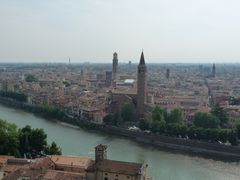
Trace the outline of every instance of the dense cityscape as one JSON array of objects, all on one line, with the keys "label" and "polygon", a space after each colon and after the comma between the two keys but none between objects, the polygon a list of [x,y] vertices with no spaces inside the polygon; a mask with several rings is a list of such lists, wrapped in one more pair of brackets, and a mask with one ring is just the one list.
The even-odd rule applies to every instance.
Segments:
[{"label": "dense cityscape", "polygon": [[45,0],[37,1],[1,0],[0,13],[1,26],[0,31],[0,180],[240,180],[240,56],[239,52],[240,40],[239,1],[213,0],[192,1],[188,0],[124,0],[118,1],[100,0]]},{"label": "dense cityscape", "polygon": [[[143,51],[138,65],[130,63],[125,64],[118,60],[118,53],[113,54],[112,64],[71,64],[71,60],[65,64],[1,64],[1,70],[0,93],[1,103],[20,108],[38,115],[80,126],[88,125],[88,129],[103,130],[107,133],[121,135],[118,131],[128,134],[130,138],[140,135],[148,144],[149,136],[162,142],[169,143],[165,147],[177,149],[174,145],[181,144],[183,149],[188,152],[194,151],[194,148],[201,148],[200,153],[218,157],[239,159],[238,139],[240,135],[240,126],[239,113],[240,101],[239,97],[240,87],[238,83],[239,79],[237,75],[239,70],[236,65],[212,64],[146,64]],[[61,148],[54,142],[47,146],[45,133],[33,129],[32,136],[25,133],[31,131],[31,127],[26,126],[18,136],[21,146],[15,148],[3,148],[1,154],[13,155],[19,157],[35,158],[48,155],[61,154]],[[146,168],[139,175],[123,170],[106,169],[105,166],[116,167],[120,166],[124,168],[128,166],[134,168],[148,165],[134,164],[119,165],[124,162],[108,161],[104,166],[105,178],[112,179],[110,174],[115,172],[120,179],[132,176],[136,179],[147,179]],[[4,176],[8,179],[20,177],[27,173],[30,178],[35,173],[28,168],[32,166],[27,165],[25,170],[16,170],[20,163],[27,164],[31,161],[18,160],[3,156],[2,163],[7,162],[14,167],[11,171],[5,170],[9,165],[3,166]],[[89,168],[101,168],[97,165],[86,165],[85,169],[86,173],[82,178],[92,179],[101,177],[98,171],[89,175]],[[33,169],[39,166],[49,160],[45,158],[35,161]],[[73,177],[74,170],[63,169],[66,176]],[[43,165],[46,172],[40,174],[41,179],[48,175],[48,166]],[[35,133],[41,134],[42,139],[31,138]],[[150,144],[162,147],[156,140]],[[59,170],[58,164],[55,162],[55,171]],[[106,149],[106,145],[100,145],[100,149]],[[105,160],[107,155],[99,155]],[[56,173],[56,177],[63,173],[51,172]],[[197,140],[198,144],[191,145]],[[216,153],[209,153],[212,149]],[[69,158],[64,156],[56,158]],[[94,159],[97,163],[98,156]],[[2,124],[7,123],[2,120]],[[35,141],[40,142],[35,145]],[[65,166],[70,166],[66,162]],[[18,104],[25,106],[16,106]],[[178,138],[176,140],[170,138]]]},{"label": "dense cityscape", "polygon": [[[102,124],[105,116],[121,111],[123,105],[127,104],[134,107],[137,111],[134,113],[139,115],[144,112],[144,118],[150,117],[149,112],[150,114],[156,105],[169,112],[174,109],[180,109],[184,115],[183,119],[185,124],[193,124],[194,115],[198,112],[205,113],[209,113],[216,104],[220,106],[227,112],[229,121],[225,125],[226,128],[233,128],[239,116],[239,94],[240,90],[238,74],[239,72],[238,64],[205,64],[201,65],[195,64],[147,64],[147,70],[144,70],[145,76],[139,81],[138,80],[137,65],[130,62],[125,64],[118,60],[117,54],[115,52],[112,65],[108,64],[71,64],[71,62],[64,64],[1,64],[1,75],[0,88],[2,97],[11,97],[11,93],[19,93],[27,98],[19,99],[29,104],[45,106],[52,106],[63,111],[69,116],[77,117],[95,123]],[[144,98],[144,104],[146,108],[139,107],[137,101],[141,101],[141,97]],[[143,93],[139,99],[138,93]],[[140,85],[136,84],[140,82]],[[144,83],[146,83],[146,89]]]}]

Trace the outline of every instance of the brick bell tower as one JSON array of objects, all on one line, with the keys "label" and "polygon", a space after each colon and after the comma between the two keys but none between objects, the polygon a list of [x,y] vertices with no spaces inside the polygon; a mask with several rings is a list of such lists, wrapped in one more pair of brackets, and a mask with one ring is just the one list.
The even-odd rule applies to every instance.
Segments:
[{"label": "brick bell tower", "polygon": [[107,159],[107,146],[105,145],[99,144],[99,145],[95,147],[95,161],[97,162]]},{"label": "brick bell tower", "polygon": [[146,100],[146,84],[147,72],[147,68],[146,66],[143,52],[142,52],[140,60],[138,67],[137,80],[137,111],[138,119],[140,119],[144,117],[145,104]]},{"label": "brick bell tower", "polygon": [[116,52],[113,54],[112,69],[112,75],[113,85],[115,82],[117,77],[118,65],[118,55]]}]

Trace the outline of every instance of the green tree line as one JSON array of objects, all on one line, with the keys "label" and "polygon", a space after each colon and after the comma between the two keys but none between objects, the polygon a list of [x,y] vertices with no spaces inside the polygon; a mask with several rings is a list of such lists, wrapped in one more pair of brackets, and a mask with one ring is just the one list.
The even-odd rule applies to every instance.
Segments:
[{"label": "green tree line", "polygon": [[62,118],[66,117],[65,112],[59,108],[53,105],[44,104],[46,105],[38,106],[28,107],[27,110],[31,112],[39,115],[45,117],[49,118],[64,119]]},{"label": "green tree line", "polygon": [[0,119],[0,154],[3,155],[12,155],[17,157],[21,157],[34,158],[43,156],[56,154],[57,155],[61,155],[61,148],[57,146],[56,142],[52,142],[49,146],[49,144],[47,144],[47,134],[43,131],[45,130],[41,129],[36,128],[36,129],[32,128],[28,125],[23,128],[17,128],[16,124],[9,123],[5,121]]},{"label": "green tree line", "polygon": [[154,133],[164,135],[176,137],[180,137],[193,139],[211,142],[220,142],[224,143],[228,141],[233,145],[237,145],[237,138],[240,137],[240,119],[235,129],[226,129],[228,121],[228,117],[226,112],[217,104],[210,113],[196,113],[194,117],[193,124],[188,127],[184,122],[183,112],[179,109],[175,109],[168,113],[166,110],[156,106],[152,113],[151,119],[144,119],[140,120],[139,125],[140,129],[145,130],[150,130]]},{"label": "green tree line", "polygon": [[117,126],[123,123],[129,122],[133,122],[136,118],[136,114],[134,105],[130,103],[125,103],[122,107],[120,112],[115,113],[113,114],[109,114],[105,117],[104,118],[103,120],[106,124],[111,125]]},{"label": "green tree line", "polygon": [[27,102],[27,96],[25,94],[11,91],[0,91],[0,96],[14,99],[15,100],[22,102]]}]

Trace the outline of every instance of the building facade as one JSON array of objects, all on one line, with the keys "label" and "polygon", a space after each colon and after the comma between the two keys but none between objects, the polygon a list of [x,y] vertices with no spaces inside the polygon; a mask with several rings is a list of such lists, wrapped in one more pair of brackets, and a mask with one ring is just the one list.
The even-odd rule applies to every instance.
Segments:
[{"label": "building facade", "polygon": [[0,156],[0,179],[7,180],[28,180],[32,179],[55,180],[62,180],[66,179],[77,180],[145,180],[149,179],[146,175],[147,164],[143,163],[136,163],[119,161],[111,160],[107,159],[107,146],[101,144],[95,147],[95,161],[88,157],[70,156],[66,156],[54,155],[36,159],[32,160],[15,158],[10,156]]}]

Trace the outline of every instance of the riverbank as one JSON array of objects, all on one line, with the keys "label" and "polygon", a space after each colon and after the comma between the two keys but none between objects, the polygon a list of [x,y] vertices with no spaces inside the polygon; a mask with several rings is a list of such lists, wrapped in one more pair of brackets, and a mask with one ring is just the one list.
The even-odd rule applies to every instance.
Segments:
[{"label": "riverbank", "polygon": [[[99,131],[110,134],[112,134],[123,137],[129,138],[135,141],[143,144],[147,144],[163,149],[167,149],[172,151],[190,153],[190,154],[200,156],[222,160],[236,161],[240,161],[240,148],[235,146],[229,146],[209,143],[192,140],[189,140],[164,136],[159,135],[147,134],[143,132],[136,132],[116,127],[104,125],[94,124],[88,121],[68,117],[68,118],[64,117],[63,119],[57,119],[63,122],[68,123],[84,128]],[[18,108],[28,111],[29,109],[36,108],[40,107],[35,105],[35,106],[25,103],[18,102],[8,98],[4,98],[0,97],[0,103],[7,106],[11,107]]]}]

